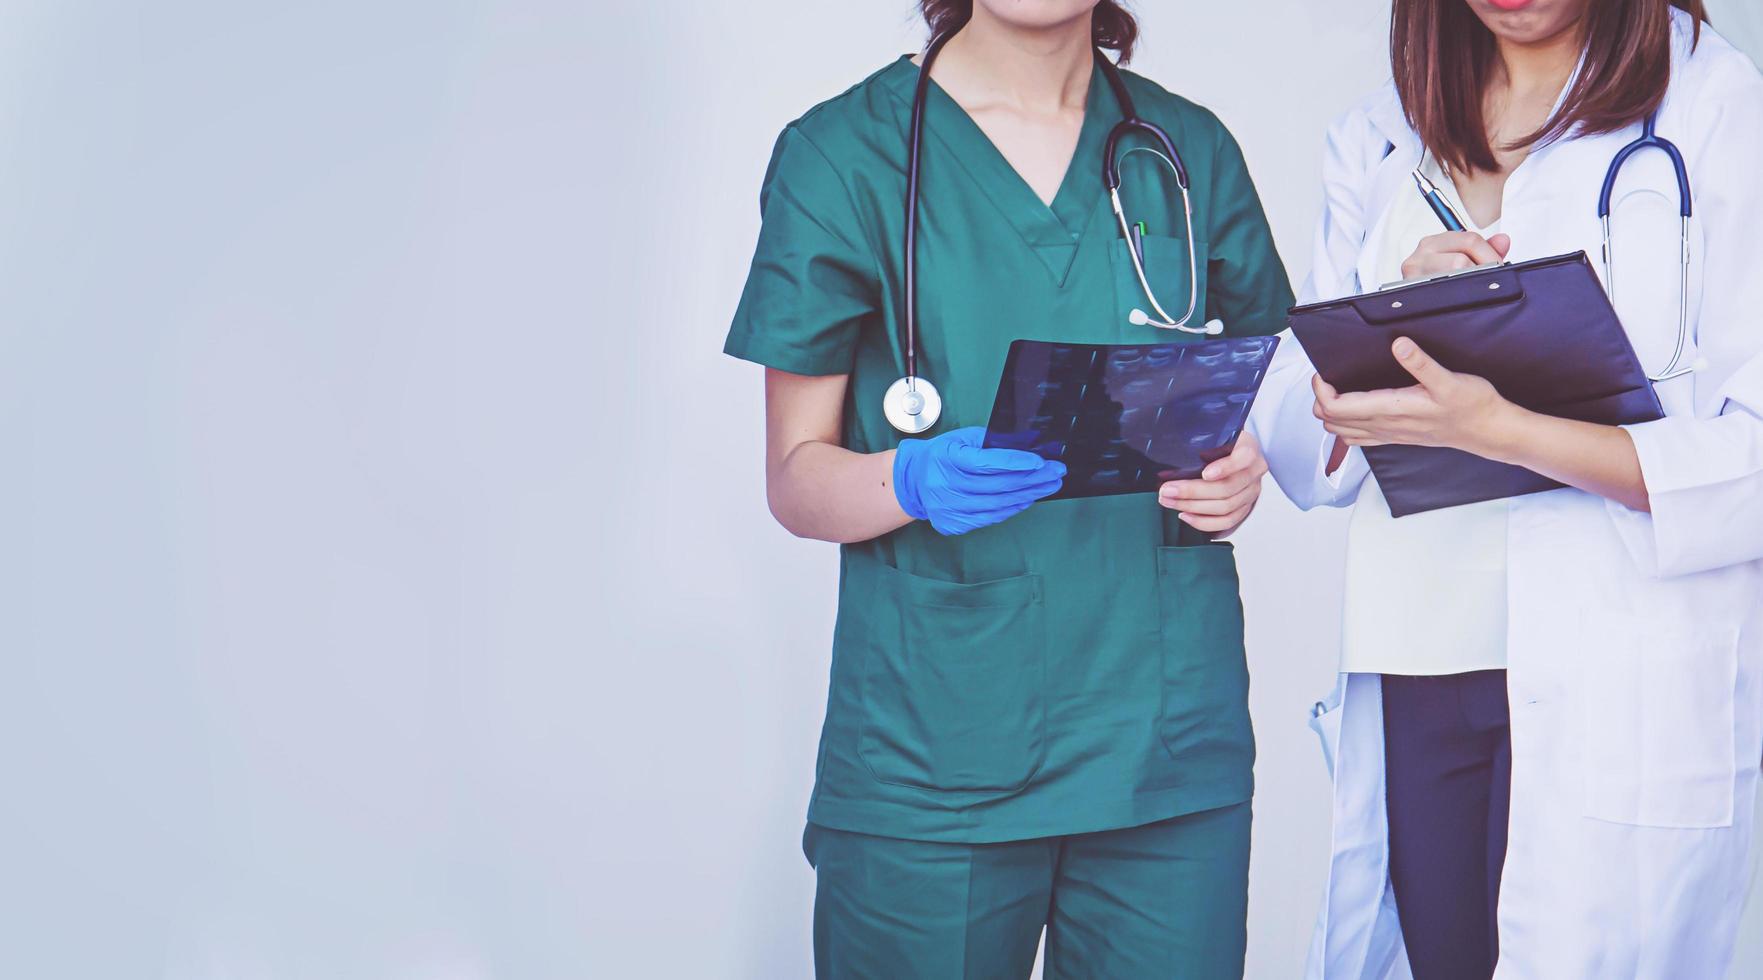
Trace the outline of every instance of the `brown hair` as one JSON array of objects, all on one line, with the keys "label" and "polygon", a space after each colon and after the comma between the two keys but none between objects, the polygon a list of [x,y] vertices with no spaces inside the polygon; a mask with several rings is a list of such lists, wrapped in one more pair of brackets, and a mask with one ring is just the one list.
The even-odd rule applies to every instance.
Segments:
[{"label": "brown hair", "polygon": [[[1118,52],[1118,62],[1125,63],[1130,60],[1139,32],[1137,22],[1118,0],[1101,0],[1092,11],[1093,41],[1099,47]],[[919,0],[919,8],[934,37],[949,31],[957,30],[971,17],[973,0]]]},{"label": "brown hair", "polygon": [[[1395,85],[1408,120],[1427,147],[1446,166],[1465,173],[1498,169],[1483,113],[1483,98],[1497,53],[1495,37],[1463,0],[1393,0],[1390,48]],[[1582,66],[1556,113],[1540,129],[1513,143],[1512,148],[1546,143],[1571,133],[1590,135],[1617,131],[1647,117],[1661,105],[1669,82],[1673,7],[1686,11],[1696,20],[1696,40],[1705,17],[1703,0],[1590,0],[1583,15],[1585,46]]]}]

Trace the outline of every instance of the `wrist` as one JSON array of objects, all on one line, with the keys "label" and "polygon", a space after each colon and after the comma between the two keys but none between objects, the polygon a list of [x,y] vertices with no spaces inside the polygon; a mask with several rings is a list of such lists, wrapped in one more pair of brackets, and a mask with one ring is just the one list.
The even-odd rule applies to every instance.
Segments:
[{"label": "wrist", "polygon": [[892,466],[892,477],[894,496],[902,511],[910,518],[917,520],[926,519],[927,515],[917,494],[917,469],[927,445],[927,440],[909,439],[902,441],[894,452]]},{"label": "wrist", "polygon": [[1477,437],[1476,445],[1468,447],[1468,451],[1487,459],[1512,465],[1524,465],[1536,414],[1502,398]]}]

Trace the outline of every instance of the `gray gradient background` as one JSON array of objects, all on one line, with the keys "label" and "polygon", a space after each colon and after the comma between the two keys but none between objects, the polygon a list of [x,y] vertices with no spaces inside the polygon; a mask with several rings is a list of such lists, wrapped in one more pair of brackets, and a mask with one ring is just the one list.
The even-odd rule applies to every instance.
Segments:
[{"label": "gray gradient background", "polygon": [[[25,978],[299,978],[804,977],[812,876],[797,850],[827,669],[836,555],[776,528],[762,501],[759,371],[717,353],[757,231],[756,189],[778,128],[919,41],[909,2],[384,2],[102,4],[83,0],[0,0],[0,846],[0,976]],[[1271,499],[1241,539],[1260,755],[1249,976],[1295,976],[1319,890],[1327,831],[1324,770],[1303,716],[1331,679],[1338,616],[1341,514],[1302,516]],[[1144,2],[1143,72],[1215,108],[1241,138],[1295,278],[1304,274],[1324,123],[1382,74],[1383,0],[1200,2]],[[1722,0],[1718,20],[1760,50],[1763,19],[1752,0]],[[1752,911],[1740,975],[1763,975],[1763,919]]]}]

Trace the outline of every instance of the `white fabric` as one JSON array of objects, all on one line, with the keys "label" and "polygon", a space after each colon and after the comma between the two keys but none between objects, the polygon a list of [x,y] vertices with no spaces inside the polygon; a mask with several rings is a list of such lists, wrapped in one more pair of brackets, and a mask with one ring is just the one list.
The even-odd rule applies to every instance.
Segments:
[{"label": "white fabric", "polygon": [[[1657,386],[1667,419],[1630,428],[1651,498],[1651,515],[1570,488],[1511,500],[1508,523],[1507,653],[1513,756],[1511,818],[1499,913],[1501,979],[1722,977],[1730,961],[1745,890],[1763,732],[1763,280],[1763,79],[1754,65],[1706,27],[1692,56],[1686,15],[1674,11],[1677,50],[1657,131],[1680,145],[1689,166],[1697,216],[1692,226],[1691,356],[1706,363],[1698,373]],[[1404,967],[1375,953],[1400,946],[1387,888],[1382,821],[1382,752],[1373,677],[1347,673],[1326,730],[1337,730],[1333,859],[1310,977],[1383,977]],[[1331,127],[1324,169],[1326,204],[1306,298],[1345,296],[1376,277],[1364,261],[1394,194],[1413,192],[1409,173],[1422,154],[1389,86]],[[1633,156],[1617,185],[1618,310],[1643,363],[1656,372],[1669,357],[1677,329],[1677,198],[1672,171],[1662,154]],[[1537,150],[1507,185],[1504,223],[1515,261],[1580,250],[1598,255],[1597,193],[1613,153],[1639,134],[1638,124],[1623,132],[1566,140]],[[1319,472],[1320,430],[1287,425],[1267,446],[1276,473]],[[1351,453],[1337,489],[1306,500],[1341,504],[1364,485],[1364,461]],[[1295,384],[1267,398],[1266,413],[1296,418],[1285,402],[1310,402],[1307,388]]]},{"label": "white fabric", "polygon": [[[1345,672],[1440,675],[1506,667],[1507,500],[1488,501],[1394,518],[1374,475],[1366,478],[1349,522],[1345,578],[1341,670]],[[1396,193],[1389,204],[1375,258],[1369,258],[1381,285],[1402,280],[1401,266],[1424,238],[1445,230],[1412,182],[1409,193]],[[1477,228],[1448,175],[1428,156],[1422,167],[1467,226],[1488,238],[1498,233],[1500,221]]]}]

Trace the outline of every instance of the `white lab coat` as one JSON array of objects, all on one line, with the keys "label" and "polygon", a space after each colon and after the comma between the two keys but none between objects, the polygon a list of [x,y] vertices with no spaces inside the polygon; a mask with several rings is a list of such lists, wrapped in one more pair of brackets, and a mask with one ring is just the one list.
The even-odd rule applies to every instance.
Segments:
[{"label": "white lab coat", "polygon": [[[1690,319],[1699,373],[1657,385],[1668,418],[1630,428],[1651,497],[1651,515],[1571,488],[1513,499],[1508,528],[1508,675],[1513,763],[1509,842],[1498,912],[1501,978],[1700,978],[1725,975],[1748,879],[1754,796],[1763,752],[1763,79],[1749,61],[1706,28],[1692,56],[1686,16],[1676,11],[1677,53],[1657,132],[1677,142],[1688,162],[1694,198]],[[1388,880],[1380,690],[1377,675],[1345,674],[1313,718],[1334,776],[1333,843],[1327,890],[1312,942],[1310,978],[1377,978],[1408,975]],[[1416,193],[1409,174],[1422,152],[1390,86],[1341,117],[1329,133],[1324,167],[1326,199],[1306,301],[1375,289],[1381,221],[1394,194]],[[1631,159],[1617,187],[1617,307],[1644,365],[1656,373],[1669,357],[1676,334],[1678,227],[1676,184],[1664,155],[1651,151]],[[1595,201],[1610,159],[1639,129],[1565,141],[1537,149],[1507,184],[1502,219],[1516,261],[1585,249],[1596,263],[1601,240]],[[1253,419],[1277,481],[1300,506],[1350,504],[1368,472],[1356,449],[1333,480],[1321,472],[1325,435],[1310,414],[1309,368],[1294,343],[1286,344]]]}]

